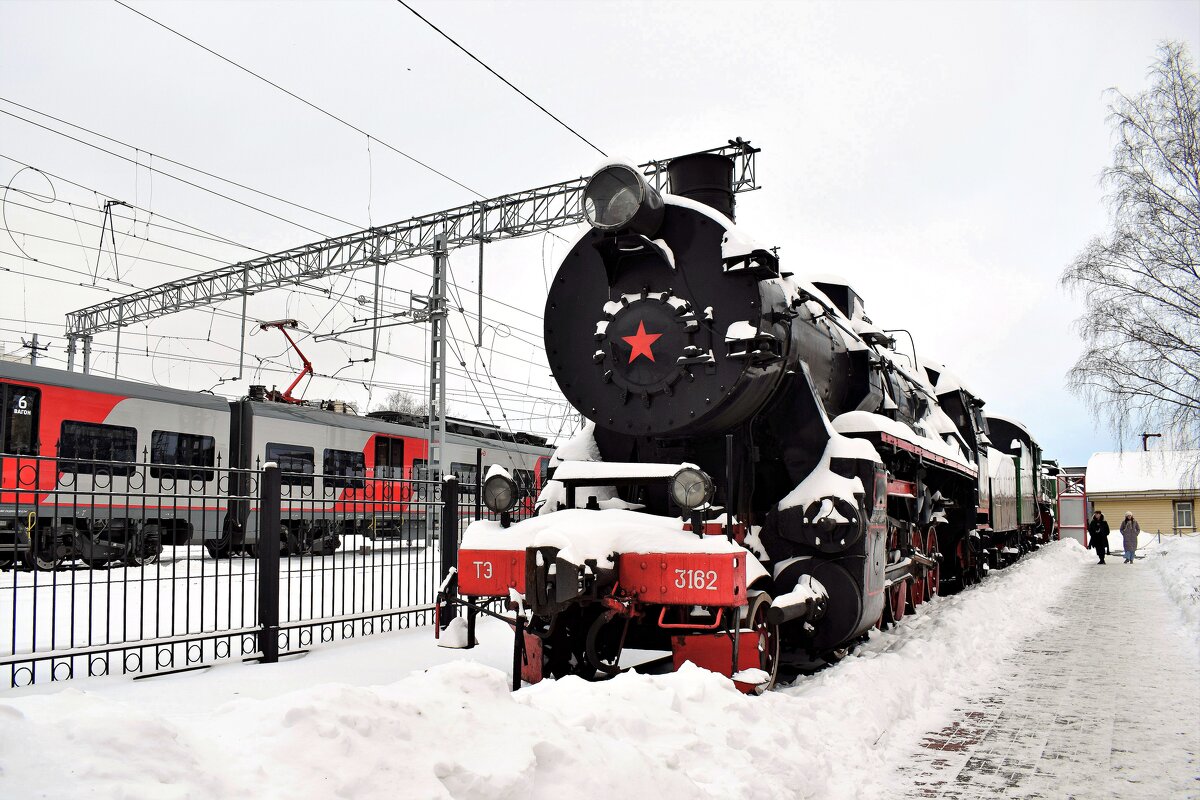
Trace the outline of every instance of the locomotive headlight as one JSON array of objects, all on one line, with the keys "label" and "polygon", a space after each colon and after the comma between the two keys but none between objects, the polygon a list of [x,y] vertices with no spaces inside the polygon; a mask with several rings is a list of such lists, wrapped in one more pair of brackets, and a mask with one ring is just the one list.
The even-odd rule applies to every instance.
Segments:
[{"label": "locomotive headlight", "polygon": [[690,511],[703,507],[712,499],[714,490],[712,479],[703,471],[694,467],[684,467],[674,474],[670,480],[669,488],[672,499],[680,508]]},{"label": "locomotive headlight", "polygon": [[494,474],[486,479],[483,485],[483,501],[489,510],[498,513],[508,511],[515,505],[517,498],[517,487],[513,479],[506,474]]},{"label": "locomotive headlight", "polygon": [[584,211],[589,223],[595,228],[605,231],[615,231],[625,229],[645,235],[656,232],[662,221],[664,210],[663,201],[658,192],[648,185],[640,172],[630,166],[615,164],[601,169],[592,176],[584,190]]}]

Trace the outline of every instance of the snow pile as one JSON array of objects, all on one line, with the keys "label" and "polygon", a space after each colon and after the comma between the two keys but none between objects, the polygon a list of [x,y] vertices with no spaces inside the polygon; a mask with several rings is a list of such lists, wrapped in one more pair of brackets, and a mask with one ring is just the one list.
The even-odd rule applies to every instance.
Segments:
[{"label": "snow pile", "polygon": [[[1170,597],[1180,608],[1193,638],[1200,644],[1200,536],[1193,535],[1188,537],[1164,537],[1160,544],[1152,536],[1150,544],[1143,546],[1147,553],[1146,561],[1158,571]],[[1119,534],[1109,539],[1120,541]]]},{"label": "snow pile", "polygon": [[[790,688],[753,698],[739,693],[728,679],[689,665],[669,676],[625,675],[594,685],[572,677],[510,693],[505,670],[466,660],[482,652],[430,651],[460,660],[374,686],[317,683],[289,693],[263,697],[263,683],[305,673],[311,663],[333,664],[344,681],[379,679],[382,641],[360,643],[273,667],[241,665],[147,682],[89,682],[89,692],[51,687],[52,694],[0,700],[0,792],[7,797],[52,796],[225,798],[234,796],[396,798],[600,798],[647,795],[668,798],[849,798],[889,796],[887,782],[922,734],[943,724],[957,703],[984,690],[997,675],[997,665],[1023,637],[1051,620],[1049,607],[1088,560],[1077,543],[1057,542],[964,594],[927,603],[895,632],[875,635],[856,657]],[[502,639],[507,631],[500,625],[482,630],[481,639]],[[503,646],[491,653],[498,665],[511,656]]]}]

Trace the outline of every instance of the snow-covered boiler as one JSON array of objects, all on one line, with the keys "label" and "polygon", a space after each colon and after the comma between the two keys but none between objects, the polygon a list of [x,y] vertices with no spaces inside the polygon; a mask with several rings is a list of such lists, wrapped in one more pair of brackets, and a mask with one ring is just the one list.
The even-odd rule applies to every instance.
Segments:
[{"label": "snow-covered boiler", "polygon": [[[483,521],[464,535],[455,581],[473,619],[485,607],[475,599],[506,597],[517,629],[514,678],[616,672],[625,649],[669,651],[676,667],[686,659],[734,677],[744,688],[761,690],[773,684],[780,665],[801,670],[838,659],[873,626],[892,622],[942,588],[942,553],[963,549],[963,569],[946,573],[948,584],[969,583],[969,541],[977,523],[979,469],[973,437],[984,422],[969,412],[960,426],[944,411],[927,369],[897,352],[894,338],[872,325],[859,294],[839,279],[803,280],[783,270],[774,251],[754,241],[735,225],[731,160],[705,152],[669,164],[670,194],[658,194],[634,167],[610,163],[594,173],[583,195],[590,228],[565,257],[551,284],[545,310],[545,346],[552,371],[566,398],[590,421],[583,432],[556,453],[538,517],[507,527]],[[506,477],[498,470],[485,485],[484,497],[503,506]],[[960,401],[973,413],[974,399],[948,394],[947,402]]]}]

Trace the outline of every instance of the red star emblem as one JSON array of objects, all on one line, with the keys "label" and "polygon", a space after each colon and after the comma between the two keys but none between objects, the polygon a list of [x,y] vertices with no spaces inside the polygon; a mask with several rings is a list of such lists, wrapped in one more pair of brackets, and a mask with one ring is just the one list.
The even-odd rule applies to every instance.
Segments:
[{"label": "red star emblem", "polygon": [[639,325],[636,335],[620,337],[631,345],[631,351],[629,359],[630,364],[639,356],[645,356],[652,362],[656,361],[650,346],[663,334],[651,334],[646,332],[644,326],[644,322],[639,321]]}]

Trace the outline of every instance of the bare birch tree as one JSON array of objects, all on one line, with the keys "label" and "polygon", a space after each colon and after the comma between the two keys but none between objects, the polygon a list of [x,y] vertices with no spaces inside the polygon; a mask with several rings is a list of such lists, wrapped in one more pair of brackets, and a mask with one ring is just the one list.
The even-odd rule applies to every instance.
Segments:
[{"label": "bare birch tree", "polygon": [[1062,284],[1085,298],[1086,312],[1077,322],[1085,349],[1069,374],[1069,385],[1112,425],[1120,437],[1141,431],[1162,432],[1174,447],[1200,448],[1200,155],[1200,79],[1185,45],[1172,42],[1162,45],[1150,72],[1150,88],[1133,96],[1111,89],[1110,118],[1116,140],[1113,162],[1103,173],[1112,215],[1111,231],[1093,239],[1064,272]]},{"label": "bare birch tree", "polygon": [[407,392],[397,390],[388,394],[384,399],[374,410],[399,412],[423,416],[426,412],[425,404]]}]

